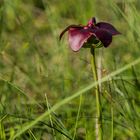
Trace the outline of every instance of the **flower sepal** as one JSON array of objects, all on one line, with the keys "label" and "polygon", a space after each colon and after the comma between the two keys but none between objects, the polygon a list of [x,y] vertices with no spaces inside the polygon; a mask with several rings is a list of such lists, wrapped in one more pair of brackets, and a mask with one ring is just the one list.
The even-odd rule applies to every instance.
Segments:
[{"label": "flower sepal", "polygon": [[104,47],[103,43],[98,39],[94,37],[95,38],[89,38],[87,42],[85,42],[85,45],[84,43],[83,48],[89,48],[93,47],[95,50],[95,48],[99,48]]}]

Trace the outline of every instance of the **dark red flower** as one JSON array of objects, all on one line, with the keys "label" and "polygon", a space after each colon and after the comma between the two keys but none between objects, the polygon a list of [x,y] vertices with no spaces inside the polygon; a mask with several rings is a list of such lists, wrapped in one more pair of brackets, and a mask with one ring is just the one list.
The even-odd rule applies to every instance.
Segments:
[{"label": "dark red flower", "polygon": [[60,35],[60,39],[61,39],[65,32],[68,31],[68,36],[69,44],[71,48],[73,51],[77,51],[86,44],[90,44],[92,40],[96,40],[94,39],[101,41],[104,47],[108,47],[112,41],[112,36],[120,34],[111,24],[104,22],[102,22],[96,23],[96,19],[93,17],[88,23],[86,26],[80,25],[71,25],[64,29]]}]

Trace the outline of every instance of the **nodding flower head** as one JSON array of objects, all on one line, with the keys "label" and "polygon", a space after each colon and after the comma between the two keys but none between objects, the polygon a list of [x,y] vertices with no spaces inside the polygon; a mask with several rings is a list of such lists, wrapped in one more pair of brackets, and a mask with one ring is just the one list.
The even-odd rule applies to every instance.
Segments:
[{"label": "nodding flower head", "polygon": [[68,31],[68,38],[69,44],[72,50],[74,51],[78,51],[87,44],[93,44],[95,39],[99,41],[103,44],[104,47],[108,47],[112,41],[112,36],[120,34],[120,32],[116,30],[114,26],[109,23],[105,22],[100,22],[96,23],[96,20],[94,16],[93,18],[89,20],[87,25],[86,26],[82,25],[71,25],[65,28],[60,35],[60,39],[61,39],[65,32]]}]

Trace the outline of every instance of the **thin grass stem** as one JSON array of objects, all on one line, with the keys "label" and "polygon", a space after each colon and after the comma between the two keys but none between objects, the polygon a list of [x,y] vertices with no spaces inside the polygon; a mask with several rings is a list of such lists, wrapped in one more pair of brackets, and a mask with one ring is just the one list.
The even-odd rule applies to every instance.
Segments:
[{"label": "thin grass stem", "polygon": [[32,129],[29,129],[29,133],[30,133],[33,139],[33,140],[37,140],[37,139],[31,130]]},{"label": "thin grass stem", "polygon": [[77,115],[76,120],[75,126],[74,130],[75,128],[73,138],[72,140],[75,140],[76,134],[76,130],[78,125],[78,121],[80,114],[82,102],[82,95],[80,95],[79,104]]},{"label": "thin grass stem", "polygon": [[111,140],[113,140],[114,134],[114,113],[112,103],[111,104]]},{"label": "thin grass stem", "polygon": [[[51,114],[49,114],[50,124],[52,128],[52,132],[54,137],[54,140],[56,140],[55,133],[54,128],[53,130],[54,125],[53,127],[53,122]],[[48,100],[47,94],[45,94],[46,103],[47,105],[47,109],[50,110],[50,106]]]}]

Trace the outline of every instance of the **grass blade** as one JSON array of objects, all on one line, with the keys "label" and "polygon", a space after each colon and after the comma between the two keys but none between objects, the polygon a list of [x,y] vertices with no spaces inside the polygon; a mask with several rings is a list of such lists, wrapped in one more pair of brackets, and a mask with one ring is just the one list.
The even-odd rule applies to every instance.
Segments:
[{"label": "grass blade", "polygon": [[61,101],[56,104],[49,110],[45,112],[33,121],[22,127],[15,135],[12,140],[18,137],[26,131],[32,127],[40,121],[41,121],[46,117],[52,112],[58,109],[64,105],[68,103],[72,100],[81,95],[85,93],[97,85],[97,84],[102,83],[123,72],[127,70],[133,66],[138,64],[139,62],[140,64],[140,58],[137,59],[130,63],[115,71],[106,76],[99,81],[94,82],[84,88],[72,95]]}]

